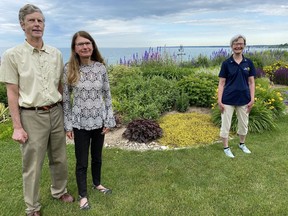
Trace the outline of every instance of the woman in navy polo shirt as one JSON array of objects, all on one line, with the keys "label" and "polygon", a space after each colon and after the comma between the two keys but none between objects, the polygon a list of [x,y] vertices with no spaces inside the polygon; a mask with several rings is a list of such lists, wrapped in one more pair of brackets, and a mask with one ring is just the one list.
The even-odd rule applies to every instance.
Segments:
[{"label": "woman in navy polo shirt", "polygon": [[218,97],[218,103],[221,113],[221,123],[220,136],[222,139],[224,147],[224,152],[228,157],[235,158],[228,144],[229,132],[230,130],[232,117],[235,109],[237,114],[238,124],[237,134],[239,135],[240,142],[239,147],[244,153],[252,153],[245,145],[245,140],[248,130],[248,123],[249,113],[251,110],[254,103],[255,86],[254,77],[256,73],[255,68],[252,61],[243,55],[243,51],[246,45],[246,38],[242,35],[236,35],[231,39],[230,44],[233,54],[222,63],[221,69],[219,74]]}]

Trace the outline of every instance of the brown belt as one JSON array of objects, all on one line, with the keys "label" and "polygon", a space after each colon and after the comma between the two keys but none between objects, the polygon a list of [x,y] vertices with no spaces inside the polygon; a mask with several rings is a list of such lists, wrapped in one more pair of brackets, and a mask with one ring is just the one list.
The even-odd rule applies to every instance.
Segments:
[{"label": "brown belt", "polygon": [[40,110],[45,110],[45,111],[49,110],[54,107],[58,105],[58,101],[57,103],[50,105],[39,107],[28,107],[30,108],[24,107],[20,107],[21,109],[28,110],[37,110],[35,111]]}]

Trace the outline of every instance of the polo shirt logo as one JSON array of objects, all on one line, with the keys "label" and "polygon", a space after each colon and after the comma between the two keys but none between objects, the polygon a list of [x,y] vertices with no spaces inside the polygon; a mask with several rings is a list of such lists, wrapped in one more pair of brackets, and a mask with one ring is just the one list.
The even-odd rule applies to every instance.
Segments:
[{"label": "polo shirt logo", "polygon": [[250,71],[250,67],[246,67],[245,66],[244,71]]}]

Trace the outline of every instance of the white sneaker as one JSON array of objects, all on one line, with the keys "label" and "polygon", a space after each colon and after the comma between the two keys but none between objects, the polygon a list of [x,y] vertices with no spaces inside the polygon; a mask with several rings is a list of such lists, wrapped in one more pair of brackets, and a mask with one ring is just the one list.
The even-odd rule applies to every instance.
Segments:
[{"label": "white sneaker", "polygon": [[239,145],[241,144],[238,145],[241,150],[245,153],[250,154],[251,152],[246,146],[245,144]]},{"label": "white sneaker", "polygon": [[235,157],[231,151],[231,149],[229,148],[225,149],[224,148],[224,153],[227,154],[225,155],[231,158],[234,158]]}]

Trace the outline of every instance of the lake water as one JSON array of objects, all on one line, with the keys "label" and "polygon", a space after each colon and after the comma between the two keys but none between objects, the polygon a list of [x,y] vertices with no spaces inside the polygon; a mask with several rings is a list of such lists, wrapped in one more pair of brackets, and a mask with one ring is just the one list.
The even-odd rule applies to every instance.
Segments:
[{"label": "lake water", "polygon": [[[145,52],[155,53],[160,52],[163,57],[163,53],[173,56],[176,60],[180,61],[184,61],[191,60],[201,55],[209,57],[213,55],[213,52],[217,52],[222,49],[225,52],[229,53],[231,50],[229,46],[186,46],[182,47],[172,47],[138,48],[99,48],[102,55],[108,65],[115,64],[120,64],[120,59],[128,61],[134,58],[140,59],[144,56]],[[63,55],[63,59],[66,64],[70,56],[70,48],[59,48]],[[269,49],[267,46],[250,46],[245,48],[252,52],[255,51],[261,51]],[[2,56],[3,53],[7,48],[0,47],[0,55]]]}]

